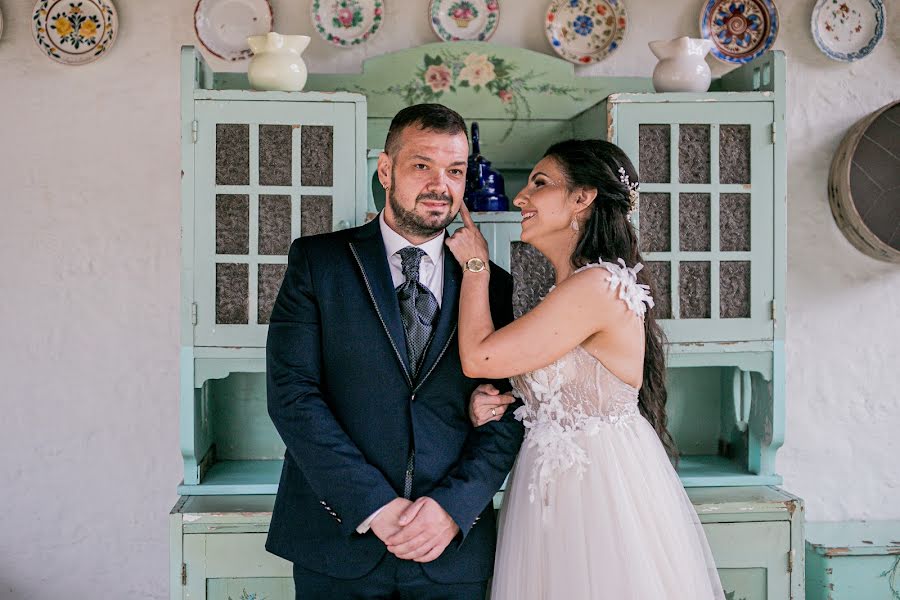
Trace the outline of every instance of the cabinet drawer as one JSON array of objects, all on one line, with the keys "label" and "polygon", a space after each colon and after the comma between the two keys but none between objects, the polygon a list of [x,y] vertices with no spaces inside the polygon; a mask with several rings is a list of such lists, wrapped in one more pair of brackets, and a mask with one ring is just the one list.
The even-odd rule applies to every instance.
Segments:
[{"label": "cabinet drawer", "polygon": [[185,584],[183,600],[287,600],[295,600],[291,563],[269,553],[265,549],[266,533],[241,533],[237,534],[185,534],[183,543]]},{"label": "cabinet drawer", "polygon": [[786,521],[769,521],[771,522],[708,523],[703,526],[713,554],[727,598],[735,600],[769,600],[790,598],[789,552],[791,548],[790,523]]}]

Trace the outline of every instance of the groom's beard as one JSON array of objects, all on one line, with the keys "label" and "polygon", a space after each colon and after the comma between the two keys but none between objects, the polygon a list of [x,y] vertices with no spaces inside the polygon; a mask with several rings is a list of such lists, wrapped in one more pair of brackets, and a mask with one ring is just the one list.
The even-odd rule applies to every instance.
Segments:
[{"label": "groom's beard", "polygon": [[[413,211],[405,209],[396,198],[394,190],[396,189],[394,176],[392,172],[391,179],[391,184],[388,195],[388,200],[393,212],[396,227],[401,231],[417,237],[432,237],[445,229],[452,221],[455,216],[451,211],[444,218],[425,217]],[[425,193],[416,197],[416,206],[423,200],[433,200],[446,202],[452,207],[452,198],[448,195]]]}]

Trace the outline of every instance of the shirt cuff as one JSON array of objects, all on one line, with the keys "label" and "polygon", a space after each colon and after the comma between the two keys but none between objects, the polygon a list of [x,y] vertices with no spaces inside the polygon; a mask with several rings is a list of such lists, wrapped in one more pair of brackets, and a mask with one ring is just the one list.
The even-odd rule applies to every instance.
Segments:
[{"label": "shirt cuff", "polygon": [[356,529],[357,533],[364,534],[368,532],[371,526],[372,521],[376,518],[379,513],[387,506],[385,505],[380,508],[373,513],[362,523]]}]

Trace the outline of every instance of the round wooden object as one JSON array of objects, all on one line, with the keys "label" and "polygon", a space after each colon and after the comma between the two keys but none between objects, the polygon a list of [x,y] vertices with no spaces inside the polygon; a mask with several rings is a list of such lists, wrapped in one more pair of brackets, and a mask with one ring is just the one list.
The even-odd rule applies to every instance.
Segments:
[{"label": "round wooden object", "polygon": [[860,251],[879,260],[900,264],[900,101],[896,101],[881,108],[858,122],[848,133],[840,144],[832,162],[828,188],[831,210],[837,224],[847,239]]}]

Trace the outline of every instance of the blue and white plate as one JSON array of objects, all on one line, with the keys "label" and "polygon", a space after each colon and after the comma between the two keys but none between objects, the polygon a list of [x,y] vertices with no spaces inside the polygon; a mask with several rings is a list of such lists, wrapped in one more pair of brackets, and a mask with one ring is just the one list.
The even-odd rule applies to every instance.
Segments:
[{"label": "blue and white plate", "polygon": [[830,58],[839,61],[850,62],[861,59],[871,53],[883,37],[885,24],[885,10],[882,0],[819,0],[813,10],[811,20],[811,31],[816,44],[820,50]]},{"label": "blue and white plate", "polygon": [[701,12],[699,25],[702,37],[713,42],[712,54],[721,61],[736,64],[744,64],[750,62],[770,50],[776,39],[780,23],[777,9],[773,0],[708,0]]},{"label": "blue and white plate", "polygon": [[545,16],[545,31],[548,41],[556,52],[564,59],[577,64],[589,64],[600,61],[621,46],[628,26],[628,19],[623,0],[551,0]]}]

